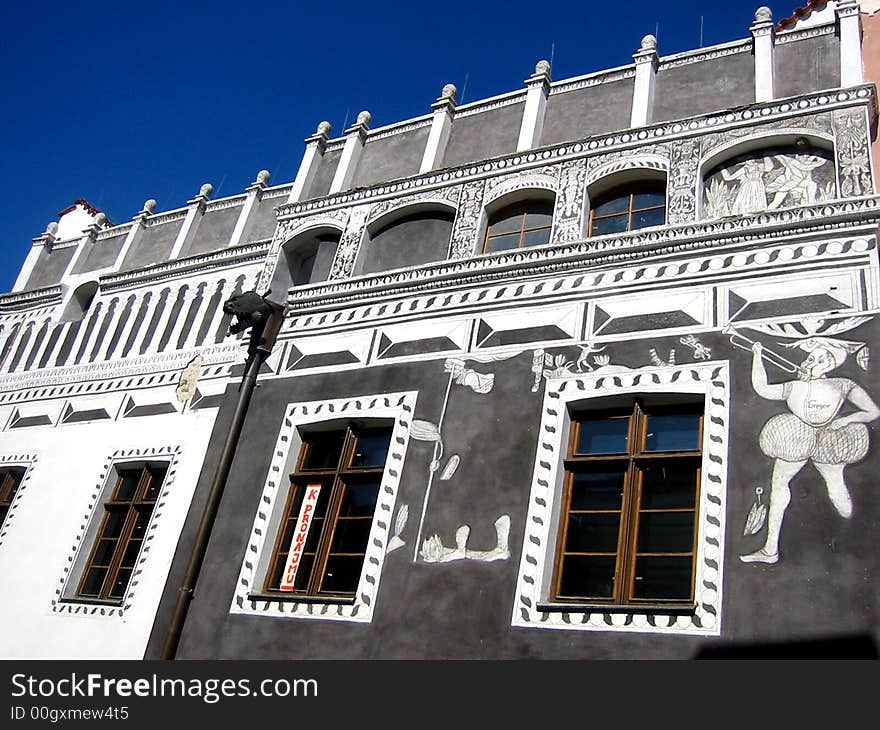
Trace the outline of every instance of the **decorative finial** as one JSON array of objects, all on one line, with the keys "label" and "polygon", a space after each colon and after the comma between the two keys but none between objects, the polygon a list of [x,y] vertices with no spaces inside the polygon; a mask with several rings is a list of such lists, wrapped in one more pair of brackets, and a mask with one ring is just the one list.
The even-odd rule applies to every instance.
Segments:
[{"label": "decorative finial", "polygon": [[270,173],[267,169],[263,169],[258,172],[256,179],[256,182],[260,184],[267,184],[270,178]]},{"label": "decorative finial", "polygon": [[154,199],[149,199],[144,202],[143,208],[143,212],[147,213],[152,214],[155,209],[157,205],[157,201]]},{"label": "decorative finial", "polygon": [[755,22],[767,22],[772,21],[772,11],[769,7],[765,6],[761,6],[756,10],[755,15]]},{"label": "decorative finial", "polygon": [[551,65],[549,61],[545,60],[539,60],[535,66],[534,75],[549,75],[551,69]]},{"label": "decorative finial", "polygon": [[654,35],[648,34],[643,37],[641,41],[640,51],[655,51],[657,48],[657,40]]},{"label": "decorative finial", "polygon": [[371,116],[370,112],[365,110],[359,113],[356,120],[356,124],[365,127],[369,126],[371,120]]},{"label": "decorative finial", "polygon": [[54,221],[48,223],[45,233],[53,237],[57,234],[58,228],[58,223]]},{"label": "decorative finial", "polygon": [[98,226],[104,226],[107,220],[107,216],[103,212],[99,212],[95,218],[94,224]]},{"label": "decorative finial", "polygon": [[440,97],[441,99],[445,99],[454,100],[457,92],[457,87],[453,84],[450,83],[443,86]]},{"label": "decorative finial", "polygon": [[207,198],[212,193],[213,187],[210,183],[206,183],[201,186],[199,193],[199,196]]},{"label": "decorative finial", "polygon": [[318,135],[329,135],[331,130],[331,126],[330,122],[325,120],[320,122],[317,126],[316,133]]}]

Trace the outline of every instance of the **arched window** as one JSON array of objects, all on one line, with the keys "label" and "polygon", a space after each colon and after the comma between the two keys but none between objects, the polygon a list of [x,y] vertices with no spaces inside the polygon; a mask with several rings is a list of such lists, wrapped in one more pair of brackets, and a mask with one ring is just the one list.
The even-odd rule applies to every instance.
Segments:
[{"label": "arched window", "polygon": [[550,199],[521,201],[504,207],[489,216],[483,251],[487,253],[548,244],[550,239],[554,201]]},{"label": "arched window", "polygon": [[292,287],[325,281],[328,277],[340,236],[338,232],[332,231],[294,239],[282,247],[270,291],[279,296]]},{"label": "arched window", "polygon": [[80,285],[75,289],[62,314],[60,321],[65,322],[76,322],[82,320],[85,315],[88,311],[98,291],[98,281],[90,281]]},{"label": "arched window", "polygon": [[591,206],[589,234],[591,236],[625,232],[664,224],[666,215],[665,183],[661,181],[645,181],[614,188],[596,197]]}]

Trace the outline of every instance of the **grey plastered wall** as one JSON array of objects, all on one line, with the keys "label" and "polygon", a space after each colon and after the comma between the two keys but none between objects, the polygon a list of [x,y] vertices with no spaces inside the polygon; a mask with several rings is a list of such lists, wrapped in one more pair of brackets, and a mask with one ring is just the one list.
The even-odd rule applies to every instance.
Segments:
[{"label": "grey plastered wall", "polygon": [[550,145],[598,134],[602,134],[629,127],[634,79],[623,79],[591,87],[552,95],[548,98],[540,145]]},{"label": "grey plastered wall", "polygon": [[87,244],[88,250],[79,260],[73,270],[74,274],[84,273],[107,267],[112,266],[126,239],[126,234],[121,234],[116,236]]},{"label": "grey plastered wall", "polygon": [[833,88],[839,85],[840,79],[839,39],[833,33],[783,44],[777,44],[774,50],[775,82],[776,96],[782,98],[817,90]]},{"label": "grey plastered wall", "polygon": [[198,228],[194,238],[187,249],[181,252],[181,256],[193,255],[225,248],[228,244],[231,235],[242,209],[241,204],[231,207],[205,212],[198,224]]},{"label": "grey plastered wall", "polygon": [[365,186],[380,182],[418,174],[430,128],[430,124],[421,128],[385,137],[375,141],[366,141],[353,181],[353,187]]},{"label": "grey plastered wall", "polygon": [[[817,473],[810,464],[792,482],[793,499],[783,530],[780,561],[777,565],[745,564],[737,557],[759,547],[759,536],[742,537],[742,526],[758,485],[767,488],[773,462],[757,450],[758,433],[769,418],[785,411],[785,404],[757,398],[750,384],[751,354],[732,348],[726,337],[702,334],[700,338],[718,360],[729,360],[731,375],[728,475],[725,494],[727,513],[721,638],[663,634],[510,628],[544,392],[530,393],[532,352],[526,351],[506,361],[473,367],[495,373],[494,390],[484,395],[453,384],[443,422],[444,460],[454,453],[462,458],[458,470],[450,481],[435,481],[427,507],[423,538],[437,534],[445,545],[453,545],[456,528],[470,525],[469,550],[495,547],[494,521],[501,514],[511,515],[510,559],[488,563],[466,560],[447,563],[413,562],[413,545],[434,445],[410,439],[395,507],[408,504],[411,519],[402,534],[407,546],[387,555],[371,624],[234,615],[228,611],[287,403],[417,389],[416,419],[438,422],[448,378],[441,360],[263,382],[252,403],[178,653],[179,658],[343,659],[402,658],[548,658],[571,659],[640,658],[687,659],[723,641],[754,647],[767,643],[806,641],[874,633],[879,600],[870,577],[879,565],[873,537],[880,515],[880,500],[873,485],[876,455],[846,469],[855,507],[851,520],[836,516]],[[237,392],[232,385],[217,420],[208,456],[159,612],[147,657],[158,654],[222,441],[229,424]],[[636,369],[647,363],[650,348],[662,353],[678,347],[680,363],[687,362],[678,337],[635,337],[606,349],[613,363]],[[838,372],[878,394],[878,378],[849,363]],[[859,330],[857,337],[874,345],[878,329],[873,323]],[[554,348],[549,353],[577,357],[577,348]],[[791,377],[772,370],[771,383]],[[872,444],[876,449],[877,428],[872,426]]]},{"label": "grey plastered wall", "polygon": [[276,197],[268,199],[261,199],[257,204],[243,233],[242,242],[248,242],[259,241],[272,238],[276,227],[275,207],[282,204],[286,201],[286,197]]},{"label": "grey plastered wall", "polygon": [[431,211],[411,216],[378,230],[364,242],[365,256],[363,273],[371,273],[418,265],[444,259],[447,254],[453,226],[454,212]]},{"label": "grey plastered wall", "polygon": [[183,223],[183,219],[172,222],[149,226],[144,230],[142,235],[131,248],[122,263],[121,270],[129,270],[168,260],[174,243]]},{"label": "grey plastered wall", "polygon": [[661,67],[657,73],[654,100],[653,121],[659,122],[691,116],[753,103],[755,95],[754,88],[754,61],[751,53],[744,51],[735,54],[679,66]]},{"label": "grey plastered wall", "polygon": [[316,172],[311,184],[307,189],[303,191],[303,199],[308,199],[322,196],[328,193],[342,153],[342,148],[325,152],[320,161]]},{"label": "grey plastered wall", "polygon": [[76,251],[76,245],[65,248],[57,248],[51,251],[44,247],[39,256],[35,266],[27,282],[25,289],[29,290],[54,285],[60,282],[62,276]]},{"label": "grey plastered wall", "polygon": [[523,114],[524,102],[517,103],[454,119],[447,147],[442,163],[442,167],[450,167],[515,151]]}]

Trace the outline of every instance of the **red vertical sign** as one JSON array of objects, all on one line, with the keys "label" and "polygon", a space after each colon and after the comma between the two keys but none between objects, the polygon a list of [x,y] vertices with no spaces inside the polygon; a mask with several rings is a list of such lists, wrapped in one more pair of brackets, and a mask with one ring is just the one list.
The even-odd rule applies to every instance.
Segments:
[{"label": "red vertical sign", "polygon": [[294,532],[291,541],[286,567],[279,588],[283,591],[293,591],[297,572],[307,539],[317,504],[321,488],[320,484],[307,485]]}]

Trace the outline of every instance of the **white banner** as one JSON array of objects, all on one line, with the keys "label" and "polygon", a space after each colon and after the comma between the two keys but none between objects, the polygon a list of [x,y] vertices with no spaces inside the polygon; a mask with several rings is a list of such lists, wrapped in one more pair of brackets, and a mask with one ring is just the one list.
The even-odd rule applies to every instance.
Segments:
[{"label": "white banner", "polygon": [[297,573],[316,508],[321,487],[320,483],[307,486],[292,539],[285,571],[282,577],[279,589],[283,591],[293,591]]}]

